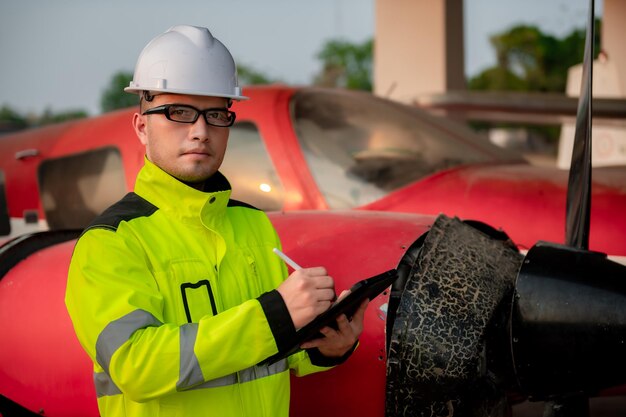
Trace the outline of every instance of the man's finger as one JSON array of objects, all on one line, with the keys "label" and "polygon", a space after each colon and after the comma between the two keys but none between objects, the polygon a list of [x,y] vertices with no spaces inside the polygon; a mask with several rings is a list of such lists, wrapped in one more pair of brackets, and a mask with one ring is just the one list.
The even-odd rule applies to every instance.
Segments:
[{"label": "man's finger", "polygon": [[337,299],[337,302],[341,301],[344,298],[350,293],[350,290],[343,290]]},{"label": "man's finger", "polygon": [[327,271],[325,267],[319,267],[303,268],[301,269],[302,273],[303,273],[309,276],[325,276],[327,275]]},{"label": "man's finger", "polygon": [[342,314],[337,317],[336,323],[337,322],[339,332],[343,334],[349,334],[352,330],[350,323],[350,322],[345,314]]},{"label": "man's finger", "polygon": [[336,334],[337,332],[333,329],[330,327],[326,326],[320,329],[320,333],[321,333],[326,337],[332,336]]},{"label": "man's finger", "polygon": [[318,290],[318,293],[319,301],[333,301],[335,297],[335,293],[333,289],[320,289],[322,290]]},{"label": "man's finger", "polygon": [[367,297],[366,299],[364,299],[359,307],[355,313],[355,315],[364,315],[365,312],[369,304],[369,300],[370,301]]},{"label": "man's finger", "polygon": [[358,331],[359,334],[362,331],[365,312],[369,304],[369,300],[365,299],[361,304],[352,317],[351,322],[353,329]]}]

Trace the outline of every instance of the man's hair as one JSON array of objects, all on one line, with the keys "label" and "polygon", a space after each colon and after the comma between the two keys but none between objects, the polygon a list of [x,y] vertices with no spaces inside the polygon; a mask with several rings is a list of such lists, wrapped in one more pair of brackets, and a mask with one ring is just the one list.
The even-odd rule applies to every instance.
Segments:
[{"label": "man's hair", "polygon": [[148,91],[142,91],[142,92],[139,96],[139,103],[140,113],[143,113],[146,109],[147,105],[146,102],[152,102],[155,96]]}]

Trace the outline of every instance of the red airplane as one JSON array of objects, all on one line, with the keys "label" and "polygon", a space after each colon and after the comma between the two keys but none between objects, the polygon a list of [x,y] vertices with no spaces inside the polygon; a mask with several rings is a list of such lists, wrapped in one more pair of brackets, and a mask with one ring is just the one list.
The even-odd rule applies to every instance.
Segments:
[{"label": "red airplane", "polygon": [[[571,205],[566,208],[566,198],[586,180],[569,181],[566,172],[529,165],[445,120],[430,116],[419,110],[360,93],[276,86],[246,88],[250,101],[236,104],[237,122],[231,134],[229,156],[223,170],[233,184],[235,197],[275,212],[268,213],[283,242],[284,251],[301,265],[326,265],[340,292],[359,280],[396,268],[399,280],[369,304],[359,348],[346,364],[322,374],[293,379],[292,415],[334,414],[366,416],[423,415],[504,415],[510,405],[528,398],[570,406],[583,404],[588,396],[623,394],[626,371],[623,359],[626,316],[626,268],[603,254],[625,257],[626,172],[622,167],[593,170],[591,229],[579,247],[569,238]],[[5,415],[98,416],[90,361],[77,342],[64,303],[67,268],[79,231],[100,211],[131,189],[145,154],[129,125],[134,108],[91,118],[0,137],[0,207],[0,228],[7,238],[0,248],[0,325],[3,341],[0,359],[0,414]],[[530,249],[524,257],[518,249]]]},{"label": "red airplane", "polygon": [[[236,103],[237,122],[231,132],[228,152],[222,170],[234,186],[233,197],[270,211],[353,209],[455,216],[479,220],[504,230],[520,248],[527,249],[540,239],[563,243],[568,172],[560,169],[529,164],[516,155],[497,147],[484,138],[449,120],[432,116],[423,111],[359,92],[278,86],[247,88],[245,92],[252,100]],[[6,239],[24,231],[84,227],[92,217],[132,189],[135,176],[143,162],[143,147],[136,138],[129,121],[135,109],[131,108],[93,118],[5,135],[0,142],[0,168],[4,175],[7,209],[13,231]],[[626,242],[623,238],[626,218],[626,166],[597,168],[593,171],[590,249],[626,258]]]}]

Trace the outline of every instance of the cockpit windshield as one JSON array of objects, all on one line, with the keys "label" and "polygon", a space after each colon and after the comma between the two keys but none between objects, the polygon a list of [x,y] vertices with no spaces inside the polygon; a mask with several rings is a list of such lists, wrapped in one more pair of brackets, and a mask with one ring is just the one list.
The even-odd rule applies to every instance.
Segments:
[{"label": "cockpit windshield", "polygon": [[450,120],[433,116],[417,109],[387,101],[354,91],[307,89],[296,92],[292,100],[291,111],[297,135],[307,162],[318,185],[331,208],[350,208],[370,203],[399,188],[443,169],[466,164],[520,159],[463,126]]}]

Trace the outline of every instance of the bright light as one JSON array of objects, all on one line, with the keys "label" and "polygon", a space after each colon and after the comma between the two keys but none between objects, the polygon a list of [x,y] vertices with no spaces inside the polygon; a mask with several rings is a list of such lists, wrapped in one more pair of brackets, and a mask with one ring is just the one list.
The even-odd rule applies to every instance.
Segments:
[{"label": "bright light", "polygon": [[263,183],[259,185],[259,189],[264,192],[270,192],[271,190],[271,186],[269,184]]}]

